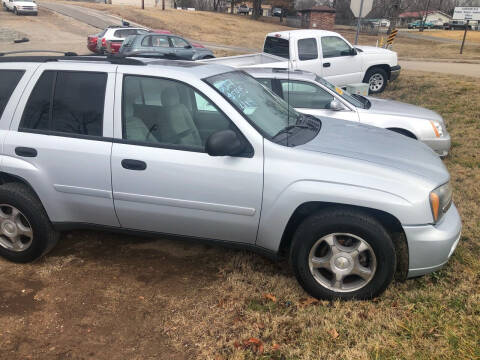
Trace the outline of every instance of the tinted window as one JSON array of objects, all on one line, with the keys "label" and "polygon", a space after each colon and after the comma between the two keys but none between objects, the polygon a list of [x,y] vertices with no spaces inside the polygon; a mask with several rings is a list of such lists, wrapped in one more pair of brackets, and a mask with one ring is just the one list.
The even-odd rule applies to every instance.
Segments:
[{"label": "tinted window", "polygon": [[289,57],[289,41],[285,39],[274,37],[267,37],[265,41],[264,50],[265,53],[267,53],[278,56],[283,57],[288,59]]},{"label": "tinted window", "polygon": [[20,128],[23,129],[48,130],[50,129],[49,123],[51,96],[55,71],[45,71],[38,80],[30,96],[23,113]]},{"label": "tinted window", "polygon": [[185,40],[177,37],[170,37],[171,40],[174,47],[179,48],[184,48],[184,47],[189,45]]},{"label": "tinted window", "polygon": [[345,41],[338,37],[334,36],[330,36],[326,37],[322,37],[321,42],[322,46],[323,58],[327,58],[343,56],[347,56],[351,55],[351,49],[349,45]]},{"label": "tinted window", "polygon": [[302,39],[298,41],[298,47],[299,59],[302,60],[310,60],[317,59],[318,57],[318,52],[317,43],[316,39],[312,38],[308,38],[310,39]]},{"label": "tinted window", "polygon": [[102,136],[103,124],[103,113],[107,75],[103,73],[58,71],[60,72],[46,71],[42,75],[31,94],[22,118],[21,129],[30,129],[95,136]]},{"label": "tinted window", "polygon": [[281,80],[283,96],[284,100],[286,101],[295,108],[322,109],[328,109],[330,104],[334,97],[326,91],[320,87],[311,83],[296,81]]},{"label": "tinted window", "polygon": [[230,128],[230,120],[213,105],[208,99],[188,85],[172,80],[158,78],[128,75],[124,77],[123,87],[122,110],[123,139],[130,140],[135,143],[177,148],[184,150],[203,151],[206,141],[211,134],[218,131]]},{"label": "tinted window", "polygon": [[10,97],[24,73],[24,71],[18,70],[0,70],[0,118],[2,116],[4,109],[10,98]]}]

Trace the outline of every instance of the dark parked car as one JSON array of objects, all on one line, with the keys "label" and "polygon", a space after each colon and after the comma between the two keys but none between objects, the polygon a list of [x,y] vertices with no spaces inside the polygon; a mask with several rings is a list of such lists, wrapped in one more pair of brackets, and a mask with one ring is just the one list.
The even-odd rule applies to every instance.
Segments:
[{"label": "dark parked car", "polygon": [[[443,28],[446,30],[464,30],[466,25],[463,21],[458,21],[460,22],[455,22],[445,23],[443,24]],[[467,25],[467,27],[470,31],[472,28],[472,26],[471,25]]]},{"label": "dark parked car", "polygon": [[148,33],[149,34],[134,35],[127,37],[120,48],[119,53],[126,56],[134,56],[140,54],[153,56],[157,55],[168,56],[186,60],[196,60],[214,58],[213,52],[200,44],[192,43],[181,37],[176,35]]}]

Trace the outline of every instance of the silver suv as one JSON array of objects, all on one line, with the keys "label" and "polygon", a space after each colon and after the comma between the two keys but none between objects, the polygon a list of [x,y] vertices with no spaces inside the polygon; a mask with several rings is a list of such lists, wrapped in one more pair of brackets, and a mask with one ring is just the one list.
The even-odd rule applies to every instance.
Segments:
[{"label": "silver suv", "polygon": [[0,140],[0,254],[16,263],[32,261],[53,248],[62,230],[77,228],[104,228],[173,235],[233,244],[276,257],[289,257],[299,283],[313,296],[320,298],[365,299],[379,295],[389,285],[396,271],[403,277],[418,276],[438,269],[448,261],[460,238],[461,224],[458,212],[453,204],[448,172],[438,156],[426,145],[390,131],[351,122],[300,114],[246,73],[218,65],[149,59],[82,57],[0,57]]}]

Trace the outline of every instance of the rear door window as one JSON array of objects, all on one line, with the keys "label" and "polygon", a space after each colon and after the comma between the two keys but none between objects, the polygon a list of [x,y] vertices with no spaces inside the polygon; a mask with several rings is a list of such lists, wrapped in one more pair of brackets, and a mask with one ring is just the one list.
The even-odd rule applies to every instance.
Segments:
[{"label": "rear door window", "polygon": [[298,40],[298,46],[299,60],[313,60],[318,58],[318,51],[317,42],[315,38],[310,38],[306,39],[302,39]]},{"label": "rear door window", "polygon": [[289,40],[284,39],[276,37],[267,37],[265,41],[264,50],[265,53],[268,53],[277,56],[289,59]]},{"label": "rear door window", "polygon": [[13,92],[24,73],[24,70],[0,70],[0,118],[1,118],[4,110]]},{"label": "rear door window", "polygon": [[37,131],[102,137],[103,131],[103,115],[107,74],[98,72],[52,71],[45,71],[39,79],[32,92],[25,108],[20,125],[20,130],[25,131],[33,130]]}]

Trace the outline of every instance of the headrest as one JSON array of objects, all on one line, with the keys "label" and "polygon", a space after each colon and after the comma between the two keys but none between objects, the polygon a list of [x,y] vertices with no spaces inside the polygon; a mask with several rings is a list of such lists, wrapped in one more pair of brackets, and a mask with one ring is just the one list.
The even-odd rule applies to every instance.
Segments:
[{"label": "headrest", "polygon": [[180,98],[176,87],[171,86],[163,90],[162,95],[162,105],[165,106],[174,106],[179,104],[180,102]]}]

